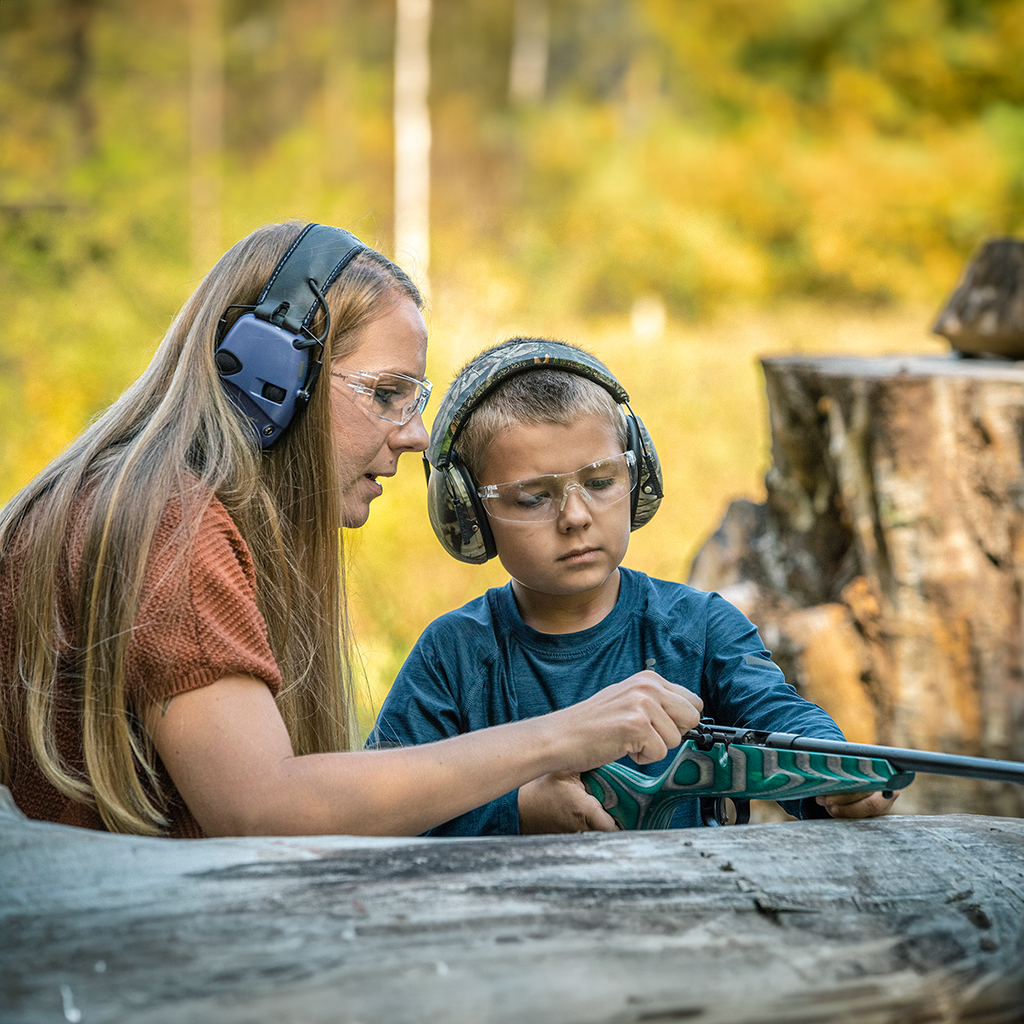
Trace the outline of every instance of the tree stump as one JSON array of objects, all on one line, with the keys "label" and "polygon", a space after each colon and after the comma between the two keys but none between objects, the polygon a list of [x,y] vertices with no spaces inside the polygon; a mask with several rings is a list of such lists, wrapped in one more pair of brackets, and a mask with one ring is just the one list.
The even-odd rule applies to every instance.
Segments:
[{"label": "tree stump", "polygon": [[367,839],[352,837],[170,840],[111,835],[26,819],[0,805],[0,1016],[6,1024],[116,1024],[299,1022],[303,1024],[522,1024],[662,1024],[693,1019],[705,1024],[795,1024],[823,1022],[1019,1024],[1024,1003],[1024,821],[977,816],[895,817],[859,822],[815,821],[677,831],[467,839]]},{"label": "tree stump", "polygon": [[991,355],[1018,360],[1024,358],[1024,240],[1009,238],[988,240],[967,266],[961,280],[936,322],[933,331],[947,338],[955,350],[971,355]]},{"label": "tree stump", "polygon": [[[806,696],[830,711],[851,740],[1024,761],[1024,364],[951,358],[773,358],[763,361],[769,402],[773,463],[767,475],[767,503],[735,502],[694,562],[689,582],[701,589],[720,590],[750,616],[790,680]],[[1024,815],[1024,787],[922,775],[900,798],[903,811]]]}]

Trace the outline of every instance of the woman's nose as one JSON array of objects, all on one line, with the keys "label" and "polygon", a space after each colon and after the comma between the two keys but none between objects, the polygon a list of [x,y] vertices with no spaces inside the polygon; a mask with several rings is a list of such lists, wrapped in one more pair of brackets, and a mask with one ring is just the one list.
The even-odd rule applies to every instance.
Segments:
[{"label": "woman's nose", "polygon": [[424,425],[421,414],[417,414],[405,424],[401,425],[390,434],[388,443],[392,450],[398,452],[421,452],[427,449],[429,441],[429,436]]}]

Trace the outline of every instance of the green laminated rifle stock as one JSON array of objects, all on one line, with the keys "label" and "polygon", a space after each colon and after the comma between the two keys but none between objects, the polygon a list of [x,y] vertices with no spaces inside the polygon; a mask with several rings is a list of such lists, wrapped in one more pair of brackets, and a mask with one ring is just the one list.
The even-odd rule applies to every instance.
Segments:
[{"label": "green laminated rifle stock", "polygon": [[749,799],[796,800],[834,793],[899,790],[913,782],[916,771],[1004,783],[1024,784],[1024,762],[864,744],[718,725],[708,718],[683,735],[683,742],[668,769],[654,778],[617,761],[581,774],[586,790],[599,801],[623,830],[668,828],[676,805],[685,799],[700,798],[702,818],[708,824],[724,824],[722,803],[729,798],[736,802],[737,821],[745,821]]},{"label": "green laminated rifle stock", "polygon": [[913,781],[914,774],[899,772],[885,760],[776,749],[739,744],[714,743],[709,750],[700,750],[692,740],[684,741],[671,765],[660,776],[650,777],[617,761],[582,774],[582,780],[589,793],[599,800],[621,829],[667,829],[678,802],[696,797],[748,799],[795,800],[836,792],[899,789]]}]

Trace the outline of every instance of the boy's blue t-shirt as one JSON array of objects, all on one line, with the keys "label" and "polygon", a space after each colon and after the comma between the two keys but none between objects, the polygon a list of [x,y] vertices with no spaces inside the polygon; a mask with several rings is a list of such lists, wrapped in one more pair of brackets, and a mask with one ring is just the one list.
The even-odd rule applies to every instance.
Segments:
[{"label": "boy's blue t-shirt", "polygon": [[[620,590],[615,607],[602,621],[585,630],[569,634],[546,634],[534,630],[523,621],[508,583],[431,622],[414,646],[382,707],[367,746],[415,745],[566,708],[647,667],[701,696],[705,714],[721,724],[842,739],[842,732],[824,710],[800,697],[770,658],[754,625],[723,597],[620,567]],[[519,833],[518,790],[433,829],[427,834],[457,836]],[[672,828],[700,825],[698,800],[681,802],[672,820]],[[623,762],[650,775],[659,775],[670,763],[675,751],[659,762],[641,767],[627,757]],[[783,804],[790,813],[799,814],[799,804]]]}]

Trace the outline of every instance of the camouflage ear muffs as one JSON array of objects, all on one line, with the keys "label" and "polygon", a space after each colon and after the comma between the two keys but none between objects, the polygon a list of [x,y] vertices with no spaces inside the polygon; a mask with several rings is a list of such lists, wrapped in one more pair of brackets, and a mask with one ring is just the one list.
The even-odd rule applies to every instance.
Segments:
[{"label": "camouflage ear muffs", "polygon": [[493,389],[514,375],[536,369],[558,369],[584,376],[605,388],[619,404],[625,406],[629,447],[634,452],[639,473],[638,484],[631,496],[631,530],[645,525],[657,511],[663,495],[660,464],[648,431],[628,406],[629,395],[599,360],[570,345],[542,339],[515,338],[482,354],[464,369],[443,399],[432,428],[430,443],[423,459],[428,483],[428,509],[431,526],[445,550],[460,561],[481,565],[497,554],[487,517],[477,494],[477,483],[452,447],[469,415]]}]

